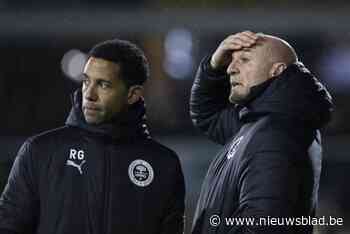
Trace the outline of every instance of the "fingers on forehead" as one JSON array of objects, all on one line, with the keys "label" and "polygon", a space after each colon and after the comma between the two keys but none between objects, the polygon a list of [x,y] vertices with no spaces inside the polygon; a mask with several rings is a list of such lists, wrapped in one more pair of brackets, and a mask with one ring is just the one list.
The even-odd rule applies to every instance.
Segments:
[{"label": "fingers on forehead", "polygon": [[253,32],[249,31],[245,31],[240,33],[239,34],[243,36],[243,35],[250,38],[255,40],[259,38],[259,35]]},{"label": "fingers on forehead", "polygon": [[226,43],[225,43],[224,47],[226,48],[224,49],[232,50],[236,50],[242,48],[242,45],[238,43],[234,42],[228,42]]},{"label": "fingers on forehead", "polygon": [[225,40],[229,41],[236,40],[247,41],[252,42],[256,41],[259,37],[254,34],[244,33],[243,32],[241,33],[235,34],[228,36]]}]

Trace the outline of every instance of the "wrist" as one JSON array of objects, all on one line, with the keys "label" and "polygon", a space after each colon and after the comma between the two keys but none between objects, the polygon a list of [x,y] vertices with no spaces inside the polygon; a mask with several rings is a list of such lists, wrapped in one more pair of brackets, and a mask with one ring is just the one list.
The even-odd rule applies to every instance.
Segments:
[{"label": "wrist", "polygon": [[221,68],[216,66],[212,64],[212,56],[208,56],[204,61],[203,66],[204,70],[209,74],[215,76],[222,76],[226,75],[226,71],[225,69],[221,67]]}]

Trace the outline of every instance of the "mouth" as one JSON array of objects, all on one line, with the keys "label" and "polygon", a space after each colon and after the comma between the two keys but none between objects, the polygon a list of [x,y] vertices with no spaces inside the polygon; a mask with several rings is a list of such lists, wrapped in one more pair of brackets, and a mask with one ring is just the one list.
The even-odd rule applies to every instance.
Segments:
[{"label": "mouth", "polygon": [[231,83],[231,87],[236,87],[234,86],[242,85],[238,82],[232,81],[229,83]]},{"label": "mouth", "polygon": [[239,81],[239,78],[235,76],[230,76],[230,81],[231,87],[234,87],[240,85],[242,84],[237,81],[238,79]]},{"label": "mouth", "polygon": [[92,112],[96,112],[101,110],[99,108],[94,106],[86,105],[87,106],[83,106],[83,110],[85,111]]}]

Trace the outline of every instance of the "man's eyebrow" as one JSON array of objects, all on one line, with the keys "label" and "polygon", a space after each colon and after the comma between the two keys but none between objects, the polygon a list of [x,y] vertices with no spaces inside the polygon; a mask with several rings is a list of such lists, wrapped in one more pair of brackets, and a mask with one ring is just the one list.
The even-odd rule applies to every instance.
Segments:
[{"label": "man's eyebrow", "polygon": [[93,80],[97,83],[107,83],[111,85],[113,84],[113,81],[103,78],[99,77],[101,78],[96,78]]},{"label": "man's eyebrow", "polygon": [[105,82],[111,84],[112,84],[112,81],[111,80],[107,80],[103,78],[97,78],[96,81],[99,82]]},{"label": "man's eyebrow", "polygon": [[[112,84],[113,82],[104,78],[96,78],[98,79],[94,79],[98,82],[106,82]],[[82,77],[85,78],[89,78],[89,77],[86,73],[82,73]]]}]

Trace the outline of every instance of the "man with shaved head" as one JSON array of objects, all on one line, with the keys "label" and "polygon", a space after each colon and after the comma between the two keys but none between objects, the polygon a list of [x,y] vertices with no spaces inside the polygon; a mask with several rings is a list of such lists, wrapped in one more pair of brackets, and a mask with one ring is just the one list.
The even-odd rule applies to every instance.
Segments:
[{"label": "man with shaved head", "polygon": [[290,44],[278,37],[247,31],[231,35],[224,39],[213,54],[204,58],[200,65],[191,91],[190,112],[194,125],[204,132],[210,139],[225,146],[212,161],[203,184],[193,223],[192,234],[204,233],[231,234],[246,233],[311,234],[313,230],[312,224],[307,222],[315,216],[321,166],[321,154],[322,150],[320,129],[329,122],[333,106],[331,97],[325,88],[298,59],[295,51]]}]

